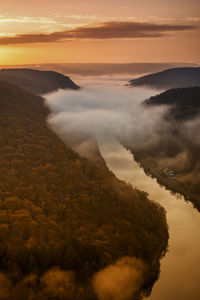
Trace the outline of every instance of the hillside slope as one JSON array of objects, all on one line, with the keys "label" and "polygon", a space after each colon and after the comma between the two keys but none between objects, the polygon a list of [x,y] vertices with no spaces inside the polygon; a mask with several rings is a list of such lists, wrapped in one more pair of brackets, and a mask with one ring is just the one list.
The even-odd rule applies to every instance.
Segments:
[{"label": "hillside slope", "polygon": [[0,263],[1,277],[0,291],[6,300],[35,299],[43,300],[52,299],[96,299],[91,283],[93,275],[99,270],[126,256],[134,257],[136,261],[132,267],[136,268],[135,272],[140,274],[139,281],[133,295],[133,299],[140,299],[141,293],[149,293],[154,282],[159,276],[159,260],[166,251],[168,235],[164,209],[157,204],[148,200],[146,193],[136,190],[115,178],[113,174],[104,167],[99,167],[74,152],[63,143],[48,127],[46,120],[49,111],[43,104],[43,99],[4,82],[0,82],[0,216]]},{"label": "hillside slope", "polygon": [[183,88],[171,89],[164,92],[158,95],[152,97],[144,102],[145,106],[149,107],[152,106],[168,105],[170,108],[166,117],[177,120],[187,120],[192,119],[197,116],[200,112],[200,87],[193,87],[191,88]]},{"label": "hillside slope", "polygon": [[0,69],[0,80],[5,81],[9,83],[14,84],[25,90],[35,94],[42,94],[54,91],[58,89],[73,89],[75,90],[79,88],[69,77],[59,73],[51,71],[43,71],[28,69]]},{"label": "hillside slope", "polygon": [[[159,119],[159,122],[154,124],[154,128],[151,129],[151,140],[147,143],[142,143],[138,146],[129,142],[124,142],[134,155],[134,157],[143,167],[147,174],[157,178],[158,182],[175,193],[179,193],[183,195],[185,199],[192,202],[196,208],[200,211],[200,141],[199,133],[200,129],[200,87],[193,88],[172,89],[146,100],[143,104],[144,110],[153,110],[155,119]],[[165,105],[164,115],[162,108],[159,110],[155,108]],[[161,115],[161,119],[156,114]]]},{"label": "hillside slope", "polygon": [[161,72],[156,73],[147,75],[130,81],[130,85],[135,86],[146,86],[157,89],[170,89],[174,88],[191,87],[200,86],[200,68],[198,67],[183,67],[181,68],[174,68],[165,70]]}]

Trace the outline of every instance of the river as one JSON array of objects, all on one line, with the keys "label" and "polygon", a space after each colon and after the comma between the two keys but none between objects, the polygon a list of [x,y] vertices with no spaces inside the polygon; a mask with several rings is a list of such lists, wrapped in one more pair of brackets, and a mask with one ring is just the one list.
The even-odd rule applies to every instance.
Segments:
[{"label": "river", "polygon": [[81,77],[77,78],[79,85],[86,87],[78,92],[70,91],[60,91],[46,96],[47,102],[54,114],[51,120],[54,129],[59,128],[63,134],[76,131],[78,127],[81,133],[88,133],[96,135],[101,153],[108,167],[119,179],[123,180],[144,191],[148,192],[150,198],[160,203],[167,210],[167,219],[170,237],[169,242],[169,250],[166,255],[161,261],[161,271],[159,280],[155,283],[152,293],[148,299],[151,300],[200,300],[200,214],[193,208],[192,204],[186,202],[182,199],[178,199],[164,188],[158,185],[155,179],[148,177],[135,161],[131,153],[124,148],[115,138],[121,128],[130,127],[129,118],[129,111],[134,109],[135,105],[141,102],[146,98],[158,92],[146,89],[132,89],[123,86],[127,79],[120,81],[115,78],[105,78],[97,79],[93,78],[89,80]]},{"label": "river", "polygon": [[169,228],[170,239],[169,240],[169,250],[161,262],[161,271],[160,278],[154,286],[151,296],[147,299],[156,300],[196,300],[200,299],[200,290],[199,286],[200,282],[200,252],[200,217],[198,212],[193,208],[192,204],[186,203],[184,200],[175,198],[170,192],[159,186],[155,180],[147,176],[144,172],[134,160],[132,154],[127,151],[118,141],[114,140],[107,143],[99,145],[102,154],[110,170],[120,179],[132,184],[133,186],[149,193],[149,197],[164,206],[167,212],[167,220]]}]

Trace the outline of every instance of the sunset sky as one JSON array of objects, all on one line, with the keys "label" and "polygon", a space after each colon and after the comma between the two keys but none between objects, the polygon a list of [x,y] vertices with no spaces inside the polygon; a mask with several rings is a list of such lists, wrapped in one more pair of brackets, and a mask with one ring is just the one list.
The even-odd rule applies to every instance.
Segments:
[{"label": "sunset sky", "polygon": [[200,0],[195,0],[103,0],[99,1],[93,0],[5,0],[0,0],[0,65],[33,63],[88,62],[189,62],[200,63]]}]

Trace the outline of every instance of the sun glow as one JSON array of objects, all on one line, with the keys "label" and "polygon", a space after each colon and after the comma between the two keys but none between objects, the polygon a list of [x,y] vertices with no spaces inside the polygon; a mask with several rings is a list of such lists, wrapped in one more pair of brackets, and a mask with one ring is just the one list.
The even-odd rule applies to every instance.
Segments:
[{"label": "sun glow", "polygon": [[163,1],[153,0],[151,5],[146,5],[147,0],[125,0],[126,4],[121,6],[121,0],[103,0],[99,1],[85,0],[84,5],[82,0],[65,1],[61,0],[54,1],[42,0],[26,1],[22,0],[1,1],[0,22],[0,64],[17,64],[71,62],[113,62],[161,62],[200,62],[199,50],[200,18],[197,14],[199,10],[198,0],[171,0],[163,5]]},{"label": "sun glow", "polygon": [[[20,64],[25,60],[28,64],[28,57],[29,57],[31,53],[34,54],[34,50],[33,52],[32,49],[28,51],[25,47],[11,46],[13,47],[4,46],[6,47],[2,46],[0,48],[0,66],[13,65]],[[27,61],[26,59],[27,56]]]},{"label": "sun glow", "polygon": [[4,65],[8,63],[6,62],[8,62],[10,57],[9,48],[5,47],[4,49],[4,47],[0,47],[0,65]]}]

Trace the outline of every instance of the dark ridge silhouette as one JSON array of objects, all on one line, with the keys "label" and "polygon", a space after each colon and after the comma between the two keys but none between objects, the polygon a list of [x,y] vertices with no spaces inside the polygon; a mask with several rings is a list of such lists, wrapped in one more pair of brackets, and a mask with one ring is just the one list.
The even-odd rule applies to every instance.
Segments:
[{"label": "dark ridge silhouette", "polygon": [[59,73],[51,71],[42,71],[23,68],[25,69],[0,69],[0,80],[8,82],[16,85],[25,90],[35,94],[42,94],[54,91],[60,89],[72,89],[76,90],[80,88],[69,78],[69,77]]},{"label": "dark ridge silhouette", "polygon": [[156,178],[159,183],[169,189],[174,193],[178,193],[184,196],[186,200],[192,202],[194,206],[200,211],[200,178],[199,174],[200,170],[200,140],[199,136],[200,124],[200,87],[195,87],[191,88],[184,88],[168,90],[143,102],[144,109],[148,109],[155,110],[155,114],[161,114],[163,111],[154,109],[163,106],[168,107],[158,124],[151,130],[152,138],[148,145],[146,143],[138,145],[131,143],[131,136],[130,141],[124,141],[125,146],[130,149],[134,155],[134,157],[141,165],[147,174]]},{"label": "dark ridge silhouette", "polygon": [[144,102],[144,105],[148,106],[169,105],[170,107],[169,112],[168,110],[167,116],[168,118],[172,118],[176,120],[188,120],[193,118],[197,116],[200,112],[200,87],[194,87],[190,88],[185,88],[171,89],[164,92],[158,95],[152,97]]},{"label": "dark ridge silhouette", "polygon": [[161,72],[156,73],[147,75],[130,81],[130,85],[135,86],[146,86],[157,89],[169,89],[174,88],[191,87],[200,86],[200,68],[198,67],[184,67],[182,68],[174,68],[165,70]]},{"label": "dark ridge silhouette", "polygon": [[134,271],[135,265],[138,269],[140,282],[132,299],[141,299],[141,293],[148,295],[159,274],[159,260],[165,253],[168,241],[168,233],[164,209],[159,205],[149,200],[146,193],[135,189],[118,179],[104,166],[97,165],[80,156],[63,143],[49,128],[46,122],[49,111],[43,104],[43,98],[32,94],[6,82],[0,82],[0,216],[0,267],[1,291],[7,300],[16,299],[45,299],[96,300],[91,284],[93,275],[100,270],[125,256],[134,257],[122,260],[127,263],[131,262],[130,268]]}]

